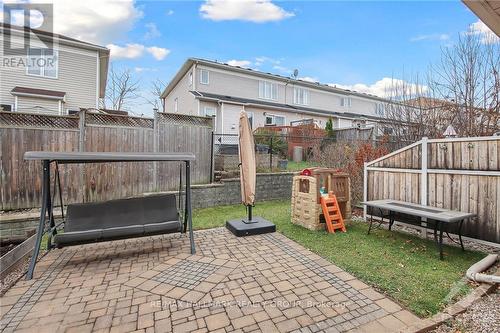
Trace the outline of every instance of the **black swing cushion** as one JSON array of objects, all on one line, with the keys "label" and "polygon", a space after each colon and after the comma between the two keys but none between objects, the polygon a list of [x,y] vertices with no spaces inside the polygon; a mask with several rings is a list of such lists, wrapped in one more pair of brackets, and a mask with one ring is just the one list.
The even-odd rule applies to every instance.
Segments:
[{"label": "black swing cushion", "polygon": [[57,247],[119,239],[169,233],[181,231],[181,227],[174,194],[157,195],[93,203],[69,204],[67,210],[67,216],[64,226],[64,232],[55,236],[54,241]]}]

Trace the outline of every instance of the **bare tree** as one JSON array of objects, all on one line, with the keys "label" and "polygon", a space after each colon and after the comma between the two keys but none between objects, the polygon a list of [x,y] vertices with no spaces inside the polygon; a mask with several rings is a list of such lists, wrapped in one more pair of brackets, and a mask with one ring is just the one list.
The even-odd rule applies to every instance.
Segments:
[{"label": "bare tree", "polygon": [[440,124],[447,122],[441,119],[443,115],[439,112],[434,112],[433,99],[427,85],[422,81],[418,75],[408,79],[393,79],[389,87],[386,88],[386,94],[390,102],[386,103],[385,108],[385,115],[388,120],[387,127],[392,129],[391,135],[402,141],[413,142],[420,140],[423,136],[434,137],[439,136],[440,130]]},{"label": "bare tree", "polygon": [[440,61],[436,65],[431,67],[432,75],[429,86],[434,95],[441,100],[446,101],[442,103],[442,107],[439,112],[446,114],[449,121],[460,136],[479,136],[490,135],[500,130],[500,78],[499,74],[500,68],[500,44],[494,40],[489,42],[476,33],[468,32],[460,36],[457,43],[450,47],[446,47],[442,49]]},{"label": "bare tree", "polygon": [[101,101],[103,109],[123,110],[129,108],[132,100],[138,98],[139,86],[140,81],[133,78],[130,69],[116,70],[111,66],[108,75],[108,81],[106,89],[106,97]]},{"label": "bare tree", "polygon": [[150,90],[149,92],[152,97],[150,98],[145,98],[146,101],[153,106],[153,108],[163,111],[164,107],[164,101],[161,97],[166,85],[161,79],[157,78],[151,82]]},{"label": "bare tree", "polygon": [[393,135],[400,139],[410,141],[419,140],[422,136],[435,137],[441,137],[447,126],[452,125],[459,136],[479,136],[490,135],[500,130],[500,44],[494,40],[490,43],[479,35],[470,32],[460,35],[456,44],[442,48],[440,62],[431,66],[424,82],[417,76],[409,80],[393,80],[388,94],[390,102],[385,107],[388,120],[393,130]]}]

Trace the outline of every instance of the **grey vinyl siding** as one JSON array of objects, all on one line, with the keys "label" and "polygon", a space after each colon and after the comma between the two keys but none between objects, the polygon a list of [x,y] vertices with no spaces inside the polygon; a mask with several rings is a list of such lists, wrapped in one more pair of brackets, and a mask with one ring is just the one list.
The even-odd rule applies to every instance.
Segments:
[{"label": "grey vinyl siding", "polygon": [[242,109],[242,105],[238,105],[228,104],[224,103],[223,108],[223,129],[224,133],[229,134],[239,134],[239,115]]},{"label": "grey vinyl siding", "polygon": [[43,99],[35,97],[19,96],[18,99],[18,107],[17,112],[34,113],[58,113],[59,105],[57,100],[49,99]]},{"label": "grey vinyl siding", "polygon": [[165,99],[164,108],[164,112],[173,113],[175,112],[174,106],[176,97],[178,101],[178,113],[192,115],[198,115],[198,106],[197,102],[195,98],[189,91],[193,90],[193,86],[189,83],[189,74],[194,70],[191,68],[178,83],[172,91],[168,95]]},{"label": "grey vinyl siding", "polygon": [[[27,75],[25,67],[11,68],[0,67],[0,97],[1,103],[14,104],[14,97],[10,92],[16,86],[49,90],[62,91],[66,93],[65,103],[63,104],[64,112],[68,109],[89,108],[98,108],[97,101],[98,52],[72,47],[65,45],[59,45],[59,53],[58,74],[57,78],[50,78]],[[34,107],[33,112],[36,112],[36,106],[47,107],[55,105],[54,113],[58,113],[57,102],[41,98],[37,101],[38,98],[32,98],[28,99],[19,97],[19,108],[23,108],[23,112],[32,112],[27,107]],[[3,44],[3,38],[0,34],[0,44]],[[3,49],[0,49],[0,56],[3,56]],[[25,105],[21,104],[21,100],[26,100]]]},{"label": "grey vinyl siding", "polygon": [[290,112],[284,111],[280,111],[267,109],[254,107],[246,107],[245,110],[249,112],[253,112],[254,118],[254,128],[263,127],[265,126],[266,115],[270,115],[285,116],[285,125],[289,126],[291,121],[295,121],[307,119],[312,119],[316,120],[320,122],[319,126],[324,127],[328,118],[324,116],[320,116],[301,113]]},{"label": "grey vinyl siding", "polygon": [[[365,115],[375,115],[375,107],[378,101],[353,95],[344,95],[303,86],[299,84],[295,84],[293,79],[287,84],[281,81],[264,79],[257,76],[244,75],[232,72],[200,65],[198,69],[207,69],[210,74],[210,80],[208,85],[200,84],[196,87],[198,91],[230,96],[259,100],[259,81],[268,81],[277,85],[277,99],[271,101],[284,104],[296,105],[293,100],[294,92],[294,87],[299,87],[309,91],[309,102],[307,107],[335,112],[350,112]],[[351,97],[352,101],[351,107],[345,107],[341,106],[341,98],[347,96]]]},{"label": "grey vinyl siding", "polygon": [[204,108],[206,107],[210,107],[215,109],[216,111],[216,115],[214,123],[215,129],[214,127],[214,131],[217,133],[221,133],[222,127],[222,118],[221,109],[217,102],[200,101],[200,110],[201,116],[205,116],[204,112]]}]

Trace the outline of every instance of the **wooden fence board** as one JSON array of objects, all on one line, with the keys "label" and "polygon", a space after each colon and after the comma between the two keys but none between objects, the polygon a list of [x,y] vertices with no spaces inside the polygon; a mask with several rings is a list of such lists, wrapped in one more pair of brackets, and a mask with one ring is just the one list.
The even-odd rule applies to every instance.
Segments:
[{"label": "wooden fence board", "polygon": [[[158,152],[187,151],[194,153],[196,158],[192,168],[192,183],[206,183],[210,181],[211,163],[210,149],[213,119],[209,118],[167,114],[162,113],[158,114],[159,130],[156,136],[154,130],[154,119],[88,113],[81,115],[85,121],[82,128],[78,117],[72,117],[0,112],[0,198],[1,210],[9,210],[39,207],[41,200],[41,168],[39,162],[23,160],[24,152],[35,150],[58,151],[80,151],[79,137],[84,137],[82,151],[129,151],[154,152],[156,139],[158,143]],[[157,169],[153,163],[110,163],[60,166],[61,181],[65,203],[106,200],[137,195],[147,192],[177,189],[179,173],[179,163],[163,162]]]},{"label": "wooden fence board", "polygon": [[[500,137],[493,137],[476,140],[470,139],[464,141],[456,140],[433,140],[427,145],[428,155],[427,194],[427,205],[475,213],[479,216],[474,221],[467,221],[464,225],[464,235],[475,238],[500,243],[500,177],[498,173],[500,169]],[[421,169],[421,146],[419,145],[367,165],[371,168],[367,172],[367,200],[386,199],[395,199],[411,202],[420,202],[420,174],[404,172],[397,170],[392,171],[389,169]],[[465,174],[463,170],[474,172],[474,174]],[[386,168],[382,171],[376,169],[381,167]],[[447,173],[437,172],[448,169]],[[434,174],[433,169],[437,170]]]}]

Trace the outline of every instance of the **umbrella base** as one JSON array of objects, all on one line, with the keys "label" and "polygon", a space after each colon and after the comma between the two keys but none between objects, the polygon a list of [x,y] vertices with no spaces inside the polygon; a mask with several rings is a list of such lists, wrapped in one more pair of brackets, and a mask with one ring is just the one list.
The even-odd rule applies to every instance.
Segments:
[{"label": "umbrella base", "polygon": [[254,235],[269,233],[276,231],[276,226],[272,223],[260,217],[253,217],[249,222],[247,218],[243,219],[239,219],[231,220],[226,222],[226,228],[234,234],[235,236],[240,237]]}]

